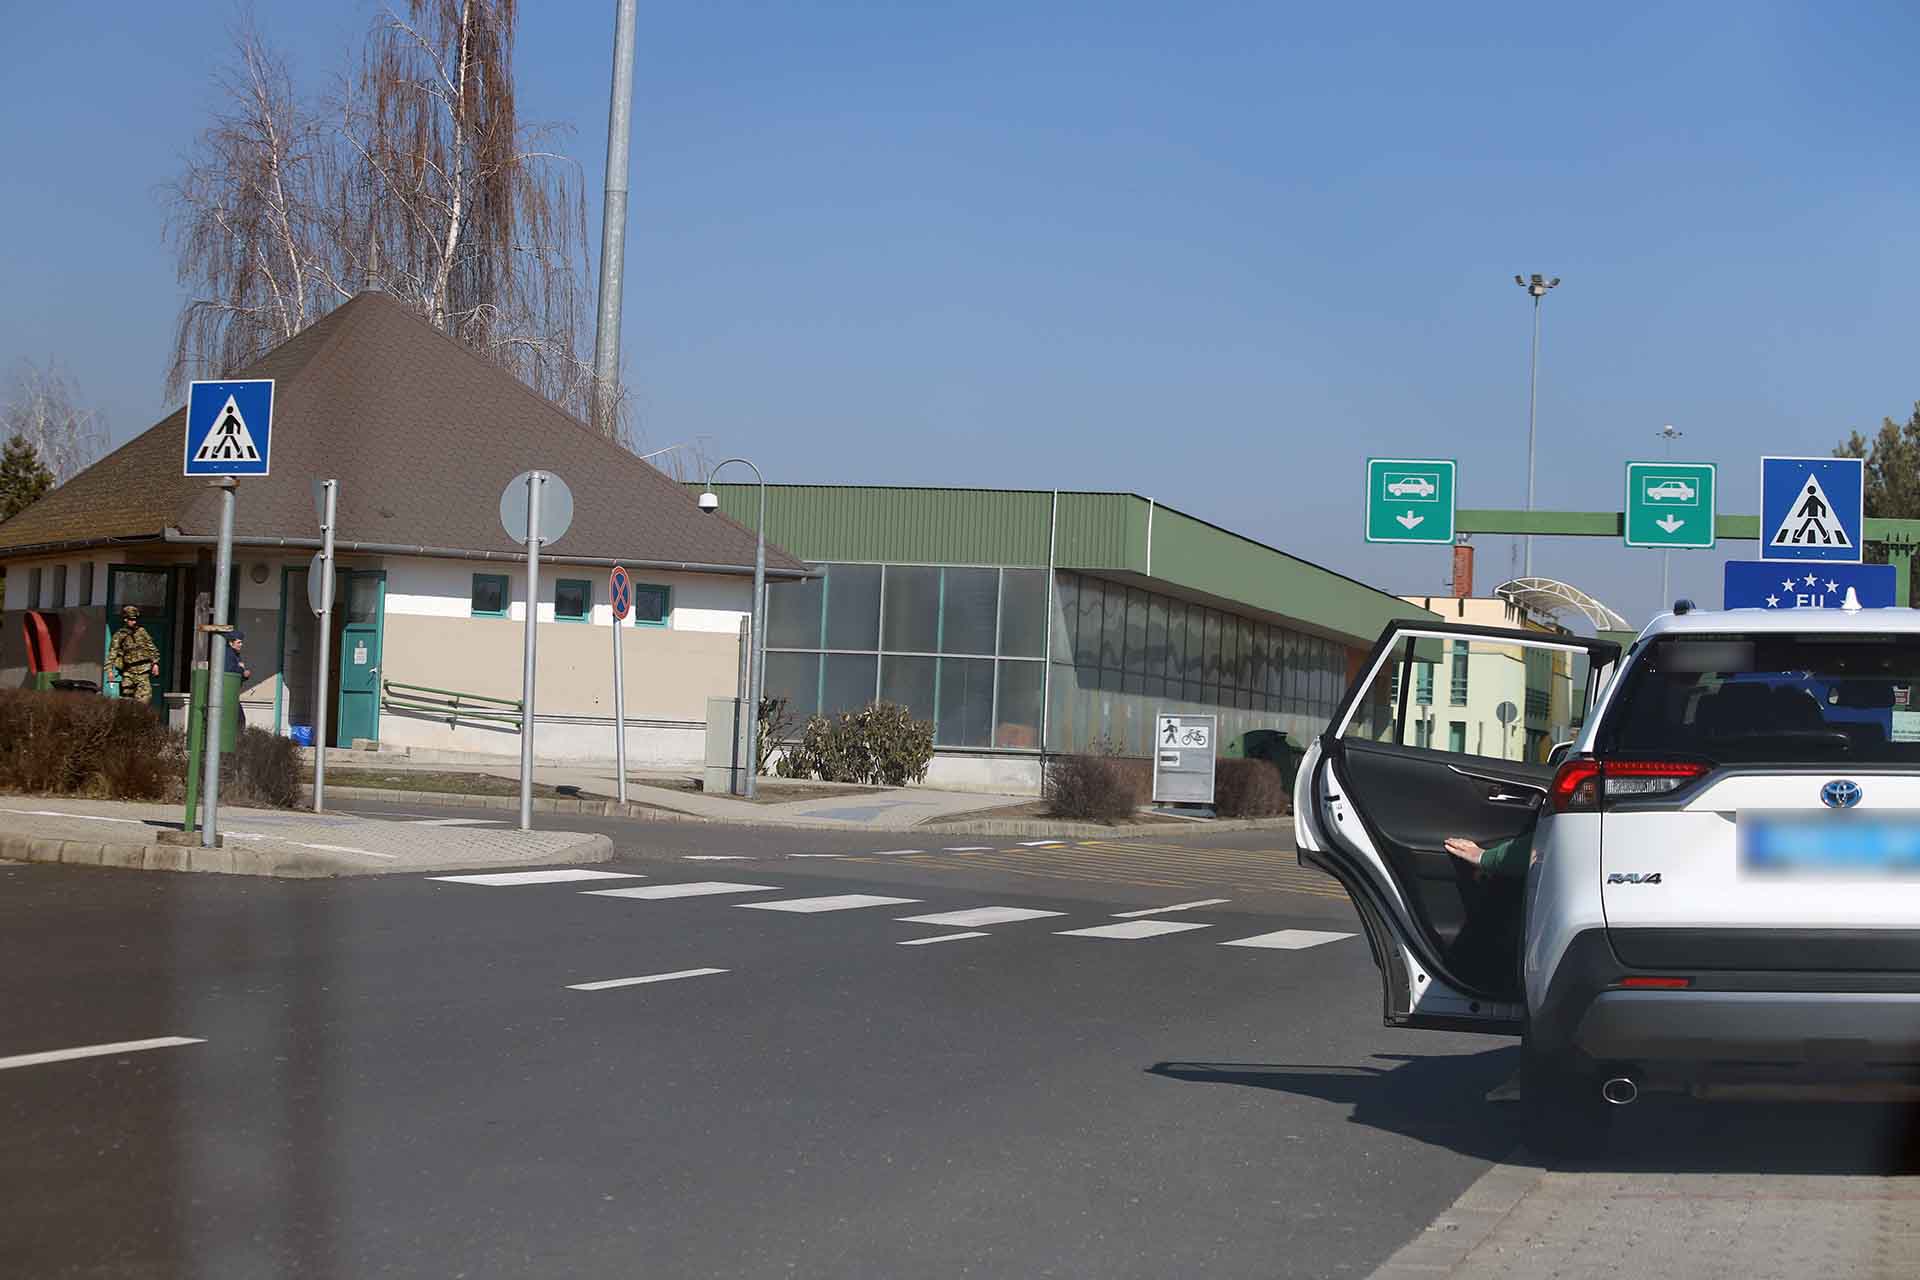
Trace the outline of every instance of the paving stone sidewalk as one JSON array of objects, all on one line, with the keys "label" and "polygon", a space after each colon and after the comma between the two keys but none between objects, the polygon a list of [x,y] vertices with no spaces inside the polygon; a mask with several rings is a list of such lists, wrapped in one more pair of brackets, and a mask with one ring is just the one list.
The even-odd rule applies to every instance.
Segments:
[{"label": "paving stone sidewalk", "polygon": [[195,871],[302,878],[403,873],[438,870],[604,862],[612,856],[611,842],[603,835],[553,831],[520,832],[508,822],[492,825],[457,819],[420,822],[345,815],[222,807],[219,820],[225,846],[218,849],[160,843],[160,832],[181,830],[181,806],[0,794],[0,860],[54,862],[150,870]]}]

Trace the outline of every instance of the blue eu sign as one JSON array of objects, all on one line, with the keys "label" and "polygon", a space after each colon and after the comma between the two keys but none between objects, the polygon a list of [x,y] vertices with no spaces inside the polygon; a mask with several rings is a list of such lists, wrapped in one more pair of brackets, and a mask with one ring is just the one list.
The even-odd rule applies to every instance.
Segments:
[{"label": "blue eu sign", "polygon": [[1869,608],[1891,607],[1895,604],[1896,572],[1892,565],[1842,564],[1796,565],[1773,562],[1730,561],[1725,564],[1724,608],[1785,609],[1838,609],[1844,605],[1848,588],[1852,588],[1860,605]]},{"label": "blue eu sign", "polygon": [[269,471],[274,383],[270,378],[249,380],[199,381],[191,383],[184,444],[184,474],[190,476],[267,476]]}]

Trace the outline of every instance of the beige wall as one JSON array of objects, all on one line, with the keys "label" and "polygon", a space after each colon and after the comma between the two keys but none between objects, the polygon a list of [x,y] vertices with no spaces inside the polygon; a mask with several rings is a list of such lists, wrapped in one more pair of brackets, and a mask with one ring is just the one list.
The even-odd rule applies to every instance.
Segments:
[{"label": "beige wall", "polygon": [[[387,615],[381,671],[382,679],[511,699],[521,696],[523,622],[501,619]],[[740,648],[736,634],[623,627],[627,715],[632,718],[705,722],[707,696],[731,696],[736,688]],[[610,628],[604,626],[554,622],[539,625],[537,713],[541,716],[612,716]]]}]

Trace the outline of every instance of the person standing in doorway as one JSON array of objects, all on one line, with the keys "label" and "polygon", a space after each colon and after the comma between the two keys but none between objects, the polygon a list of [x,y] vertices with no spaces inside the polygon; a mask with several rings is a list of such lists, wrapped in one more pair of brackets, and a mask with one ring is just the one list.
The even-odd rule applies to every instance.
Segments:
[{"label": "person standing in doorway", "polygon": [[[225,673],[240,675],[243,685],[252,678],[252,671],[243,654],[245,636],[243,630],[236,627],[226,635]],[[236,704],[237,722],[241,728],[245,726],[244,706]]]},{"label": "person standing in doorway", "polygon": [[122,611],[122,624],[110,643],[106,660],[107,669],[119,683],[121,697],[151,704],[153,696],[153,679],[160,674],[159,650],[151,635],[141,624],[139,610],[135,605],[126,605]]}]

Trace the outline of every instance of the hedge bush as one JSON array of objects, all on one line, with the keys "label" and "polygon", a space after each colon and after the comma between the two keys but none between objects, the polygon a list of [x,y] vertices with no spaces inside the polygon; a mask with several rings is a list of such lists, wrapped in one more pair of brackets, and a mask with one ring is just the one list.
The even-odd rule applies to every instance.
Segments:
[{"label": "hedge bush", "polygon": [[1131,813],[1137,807],[1140,793],[1132,770],[1111,742],[1101,738],[1090,745],[1088,752],[1048,757],[1043,773],[1043,795],[1055,817],[1111,824]]},{"label": "hedge bush", "polygon": [[1285,813],[1288,795],[1281,770],[1271,762],[1257,759],[1223,759],[1216,762],[1215,811],[1218,816],[1228,818],[1248,818],[1276,816]]},{"label": "hedge bush", "polygon": [[185,742],[147,705],[129,700],[110,699],[87,693],[48,692],[0,689],[0,788],[37,793],[77,795],[115,799],[162,801],[183,798],[186,761]]},{"label": "hedge bush", "polygon": [[933,723],[914,719],[906,707],[882,701],[834,719],[811,715],[800,741],[787,747],[776,767],[777,776],[897,787],[924,780],[933,756]]},{"label": "hedge bush", "polygon": [[244,727],[237,734],[234,753],[223,756],[221,802],[245,806],[292,808],[299,804],[302,771],[298,761],[296,745],[290,739],[252,727]]}]

